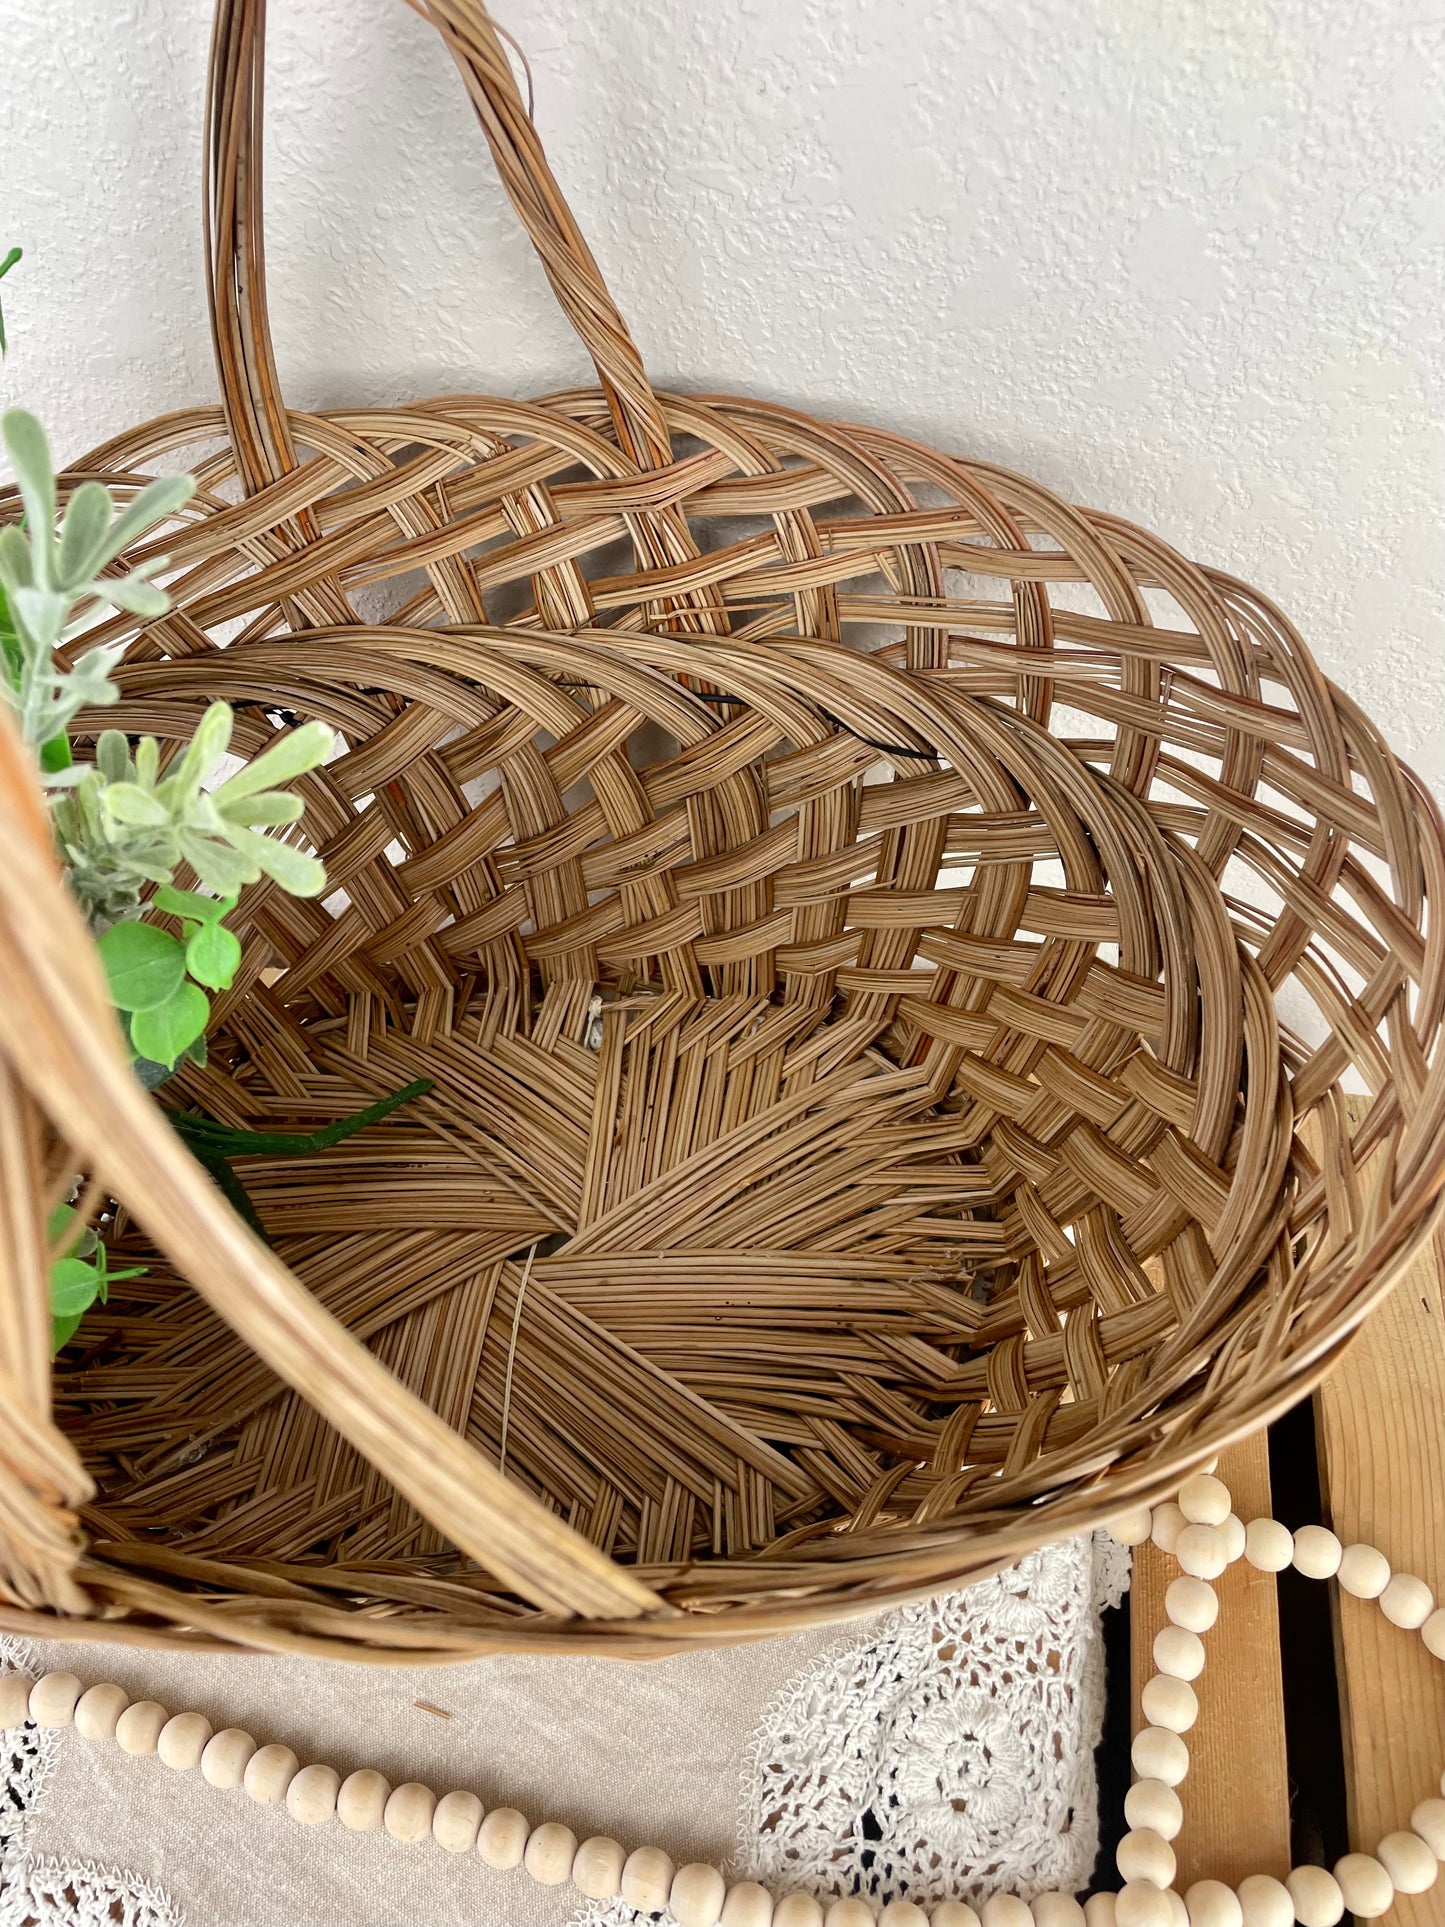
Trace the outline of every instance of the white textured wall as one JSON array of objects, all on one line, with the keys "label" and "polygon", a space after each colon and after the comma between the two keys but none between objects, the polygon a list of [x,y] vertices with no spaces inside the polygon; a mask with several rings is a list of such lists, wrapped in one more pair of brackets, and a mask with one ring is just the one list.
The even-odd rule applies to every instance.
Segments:
[{"label": "white textured wall", "polygon": [[[1404,752],[1445,788],[1445,141],[1445,8],[1409,0],[746,0],[494,0],[534,61],[539,120],[562,179],[660,382],[741,390],[898,426],[1030,472],[1070,495],[1150,523],[1190,553],[1254,579],[1291,609],[1329,670],[1372,709]],[[523,394],[587,377],[503,200],[449,63],[423,24],[395,0],[273,0],[268,227],[279,360],[293,400],[309,406],[471,388]],[[69,0],[58,9],[0,0],[6,66],[0,236],[30,250],[4,290],[14,344],[0,386],[40,410],[67,453],[136,417],[213,395],[196,230],[206,0]]]}]

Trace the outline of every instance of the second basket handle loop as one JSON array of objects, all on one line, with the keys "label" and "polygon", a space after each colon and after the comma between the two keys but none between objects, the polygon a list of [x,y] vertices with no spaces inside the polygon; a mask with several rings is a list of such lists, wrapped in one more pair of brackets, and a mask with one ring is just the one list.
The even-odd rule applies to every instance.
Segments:
[{"label": "second basket handle loop", "polygon": [[500,35],[483,0],[407,0],[412,7],[438,29],[461,74],[506,191],[539,256],[560,306],[590,354],[610,406],[620,443],[639,468],[659,467],[672,461],[666,425],[634,341],[552,171],[520,90]]},{"label": "second basket handle loop", "polygon": [[297,466],[274,360],[266,302],[262,197],[262,131],[265,0],[216,0],[207,81],[204,201],[207,232],[207,282],[213,343],[227,427],[241,481],[250,495]]},{"label": "second basket handle loop", "polygon": [[[252,493],[291,470],[296,462],[272,351],[266,299],[261,187],[265,0],[216,0],[208,79],[206,209],[211,320],[223,404],[243,485]],[[407,0],[440,33],[463,78],[507,193],[539,256],[557,299],[593,359],[624,451],[640,469],[665,465],[672,460],[666,424],[634,341],[556,182],[516,82],[502,39],[482,0]]]}]

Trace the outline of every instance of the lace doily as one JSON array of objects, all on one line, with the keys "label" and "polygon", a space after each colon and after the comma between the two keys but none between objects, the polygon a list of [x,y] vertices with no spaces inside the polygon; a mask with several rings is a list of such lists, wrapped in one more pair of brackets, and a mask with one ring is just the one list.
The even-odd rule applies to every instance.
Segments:
[{"label": "lace doily", "polygon": [[[820,1896],[857,1892],[877,1901],[902,1896],[924,1904],[949,1896],[979,1900],[1001,1887],[1029,1898],[1044,1890],[1076,1891],[1087,1885],[1099,1848],[1094,1750],[1101,1737],[1104,1701],[1099,1611],[1119,1604],[1129,1582],[1129,1553],[1104,1533],[1044,1548],[987,1582],[891,1613],[818,1657],[780,1695],[754,1738],[742,1778],[735,1878],[753,1878],[777,1892],[798,1888]],[[636,1911],[618,1902],[584,1908],[576,1927],[634,1927]]]},{"label": "lace doily", "polygon": [[[0,1927],[185,1927],[184,1918],[164,1890],[149,1879],[115,1867],[28,1852],[31,1817],[38,1811],[48,1773],[63,1735],[57,1732],[28,1727],[17,1731],[0,1731]],[[0,1637],[0,1668],[29,1667],[28,1651],[20,1642]]]},{"label": "lace doily", "polygon": [[[1103,1534],[1044,1548],[988,1582],[881,1616],[821,1650],[772,1698],[740,1760],[734,1878],[754,1878],[776,1890],[799,1888],[822,1896],[854,1891],[879,1900],[903,1895],[924,1904],[949,1895],[974,1898],[1002,1887],[1028,1897],[1044,1889],[1077,1890],[1087,1884],[1097,1852],[1098,1822],[1094,1758],[1104,1712],[1101,1608],[1118,1603],[1128,1583],[1128,1554]],[[33,1850],[27,1838],[59,1746],[80,1743],[69,1733],[26,1731],[5,1735],[0,1757],[0,1927],[182,1927],[182,1911],[152,1875]],[[634,1927],[640,1916],[621,1902],[583,1905],[567,1927]],[[0,1666],[26,1665],[25,1649],[0,1638]],[[481,1921],[491,1895],[478,1892]]]}]

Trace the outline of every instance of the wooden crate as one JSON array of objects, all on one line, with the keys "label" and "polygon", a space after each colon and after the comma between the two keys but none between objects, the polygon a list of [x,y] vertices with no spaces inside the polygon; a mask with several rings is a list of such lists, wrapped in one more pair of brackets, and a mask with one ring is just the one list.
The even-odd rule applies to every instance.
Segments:
[{"label": "wooden crate", "polygon": [[[1220,1582],[1221,1616],[1206,1640],[1208,1663],[1198,1686],[1201,1716],[1189,1737],[1192,1769],[1181,1791],[1187,1819],[1176,1843],[1179,1891],[1206,1875],[1235,1883],[1249,1871],[1283,1875],[1302,1858],[1333,1858],[1346,1847],[1370,1852],[1383,1834],[1406,1825],[1413,1805],[1438,1792],[1445,1761],[1445,1666],[1429,1657],[1418,1635],[1393,1628],[1374,1604],[1340,1594],[1288,1575],[1279,1582],[1240,1563]],[[1417,1573],[1445,1600],[1445,1306],[1438,1239],[1372,1319],[1303,1415],[1230,1451],[1220,1465],[1242,1519],[1277,1511],[1293,1526],[1314,1514],[1348,1543],[1362,1539],[1380,1546],[1395,1569]],[[1149,1546],[1139,1548],[1129,1609],[1134,1722],[1141,1688],[1152,1673],[1151,1643],[1165,1621],[1162,1593],[1178,1567]],[[1445,1927],[1444,1878],[1427,1895],[1398,1897],[1388,1918],[1393,1927]],[[1309,1611],[1331,1617],[1316,1653],[1302,1663],[1303,1621]],[[1327,1788],[1332,1766],[1341,1784],[1333,1820]]]}]

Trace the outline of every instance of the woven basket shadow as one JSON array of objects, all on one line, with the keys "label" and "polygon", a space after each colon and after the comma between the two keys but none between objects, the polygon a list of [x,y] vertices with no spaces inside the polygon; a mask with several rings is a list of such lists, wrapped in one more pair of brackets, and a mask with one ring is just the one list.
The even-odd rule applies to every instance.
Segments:
[{"label": "woven basket shadow", "polygon": [[[182,739],[212,698],[236,704],[243,754],[305,716],[334,726],[340,753],[306,783],[305,823],[337,892],[323,907],[256,885],[237,912],[246,958],[209,1049],[164,1095],[234,1124],[308,1130],[424,1075],[432,1094],[321,1157],[243,1166],[272,1250],[248,1233],[127,1072],[88,942],[55,874],[37,792],[5,737],[6,870],[0,881],[0,1139],[9,1230],[0,1259],[0,1367],[11,1417],[0,1453],[0,1626],[418,1661],[511,1648],[646,1654],[813,1624],[963,1581],[1147,1498],[1305,1393],[1428,1232],[1442,1180],[1445,836],[1431,800],[1265,598],[1144,533],[994,467],[752,401],[657,394],[548,168],[492,22],[477,0],[422,0],[456,60],[508,193],[598,371],[601,388],[520,404],[474,396],[310,416],[283,407],[266,334],[259,184],[261,0],[219,0],[209,85],[211,290],[224,404],[155,421],[77,463],[124,494],[198,444],[196,501],[165,539],[174,612],[133,632],[116,724]],[[151,1266],[88,1318],[50,1376],[42,1204],[79,1167],[115,1202],[115,1243]],[[1364,1087],[1371,1103],[1352,1129],[1342,1093]]]}]

